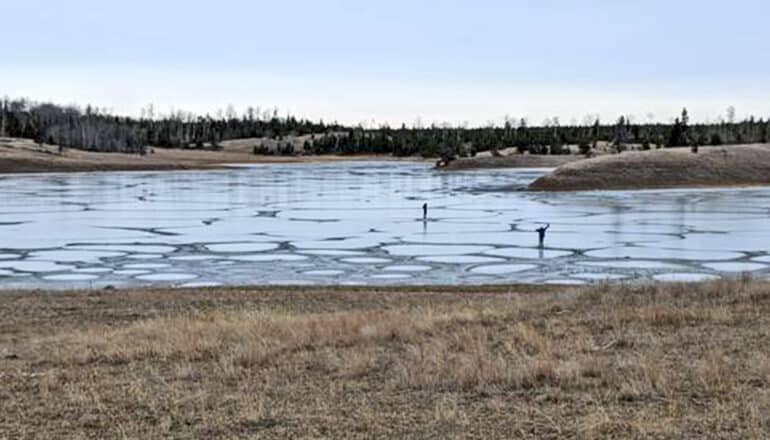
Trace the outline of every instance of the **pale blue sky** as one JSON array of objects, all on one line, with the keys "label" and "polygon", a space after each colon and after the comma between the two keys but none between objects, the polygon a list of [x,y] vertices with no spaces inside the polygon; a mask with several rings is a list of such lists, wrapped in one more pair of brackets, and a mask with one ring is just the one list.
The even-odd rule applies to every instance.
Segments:
[{"label": "pale blue sky", "polygon": [[302,116],[354,123],[364,121],[411,123],[419,116],[423,121],[482,124],[491,119],[499,123],[506,114],[539,123],[546,117],[559,116],[564,123],[593,113],[612,120],[624,112],[646,121],[648,113],[667,121],[686,104],[696,119],[715,119],[731,104],[743,115],[770,116],[770,2],[759,0],[709,1],[681,0],[612,1],[608,0],[562,1],[485,0],[469,1],[244,1],[160,1],[24,0],[0,5],[1,28],[0,49],[0,94],[61,102],[91,103],[123,113],[138,114],[140,108],[151,102],[163,113],[173,108],[203,113],[234,105],[239,111],[249,105],[278,108]]}]

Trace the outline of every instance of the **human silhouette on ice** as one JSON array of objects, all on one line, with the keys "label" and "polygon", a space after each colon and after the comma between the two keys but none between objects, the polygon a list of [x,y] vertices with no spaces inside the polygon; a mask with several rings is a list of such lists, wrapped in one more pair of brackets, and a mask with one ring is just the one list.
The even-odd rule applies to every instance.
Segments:
[{"label": "human silhouette on ice", "polygon": [[542,248],[544,247],[544,243],[546,232],[550,227],[550,224],[548,224],[544,227],[541,227],[535,230],[538,232],[539,240],[539,247]]},{"label": "human silhouette on ice", "polygon": [[422,207],[423,209],[423,221],[427,220],[428,210],[428,204],[426,203],[424,203]]}]

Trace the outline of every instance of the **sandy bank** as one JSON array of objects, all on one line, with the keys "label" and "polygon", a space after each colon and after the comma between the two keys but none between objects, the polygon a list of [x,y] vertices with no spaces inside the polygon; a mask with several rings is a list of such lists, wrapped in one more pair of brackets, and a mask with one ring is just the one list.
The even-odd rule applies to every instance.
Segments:
[{"label": "sandy bank", "polygon": [[676,148],[637,152],[629,152],[618,155],[604,156],[563,165],[532,183],[528,189],[539,191],[612,190],[681,187],[704,187],[758,185],[770,184],[770,145],[741,145],[720,147],[701,147],[699,153],[695,154],[688,148]]},{"label": "sandy bank", "polygon": [[56,146],[48,145],[39,145],[27,139],[0,139],[0,173],[86,172],[97,171],[133,171],[201,169],[222,168],[224,164],[296,163],[346,161],[359,160],[406,160],[383,155],[327,156],[271,156],[253,155],[249,147],[233,143],[223,143],[223,150],[219,151],[170,149],[153,148],[154,153],[143,156],[132,154],[90,152],[66,148],[61,154]]}]

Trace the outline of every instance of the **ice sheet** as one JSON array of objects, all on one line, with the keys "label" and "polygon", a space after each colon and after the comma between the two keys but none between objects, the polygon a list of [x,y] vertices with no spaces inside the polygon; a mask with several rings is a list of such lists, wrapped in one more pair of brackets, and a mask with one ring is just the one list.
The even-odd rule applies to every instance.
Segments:
[{"label": "ice sheet", "polygon": [[[0,212],[0,286],[46,288],[96,281],[102,285],[177,285],[191,276],[195,283],[240,284],[385,284],[389,283],[446,284],[501,282],[591,282],[608,280],[667,280],[724,277],[748,270],[763,278],[770,269],[770,188],[551,193],[531,193],[500,188],[522,188],[542,174],[542,170],[486,170],[478,172],[436,173],[427,164],[402,162],[351,162],[295,165],[264,165],[215,171],[111,173],[11,176],[0,180],[3,208]],[[543,249],[538,249],[535,229],[550,222]],[[428,203],[428,219],[422,219],[422,203]]]}]

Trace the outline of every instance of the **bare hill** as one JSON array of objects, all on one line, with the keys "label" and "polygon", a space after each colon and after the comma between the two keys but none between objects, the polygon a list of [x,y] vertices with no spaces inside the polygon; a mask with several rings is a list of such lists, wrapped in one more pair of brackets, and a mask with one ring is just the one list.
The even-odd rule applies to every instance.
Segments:
[{"label": "bare hill", "polygon": [[756,144],[721,147],[702,147],[698,153],[694,153],[688,148],[676,148],[637,152],[630,152],[617,155],[603,156],[592,159],[566,164],[532,183],[528,189],[538,191],[610,190],[679,187],[770,185],[770,145],[760,145]]}]

